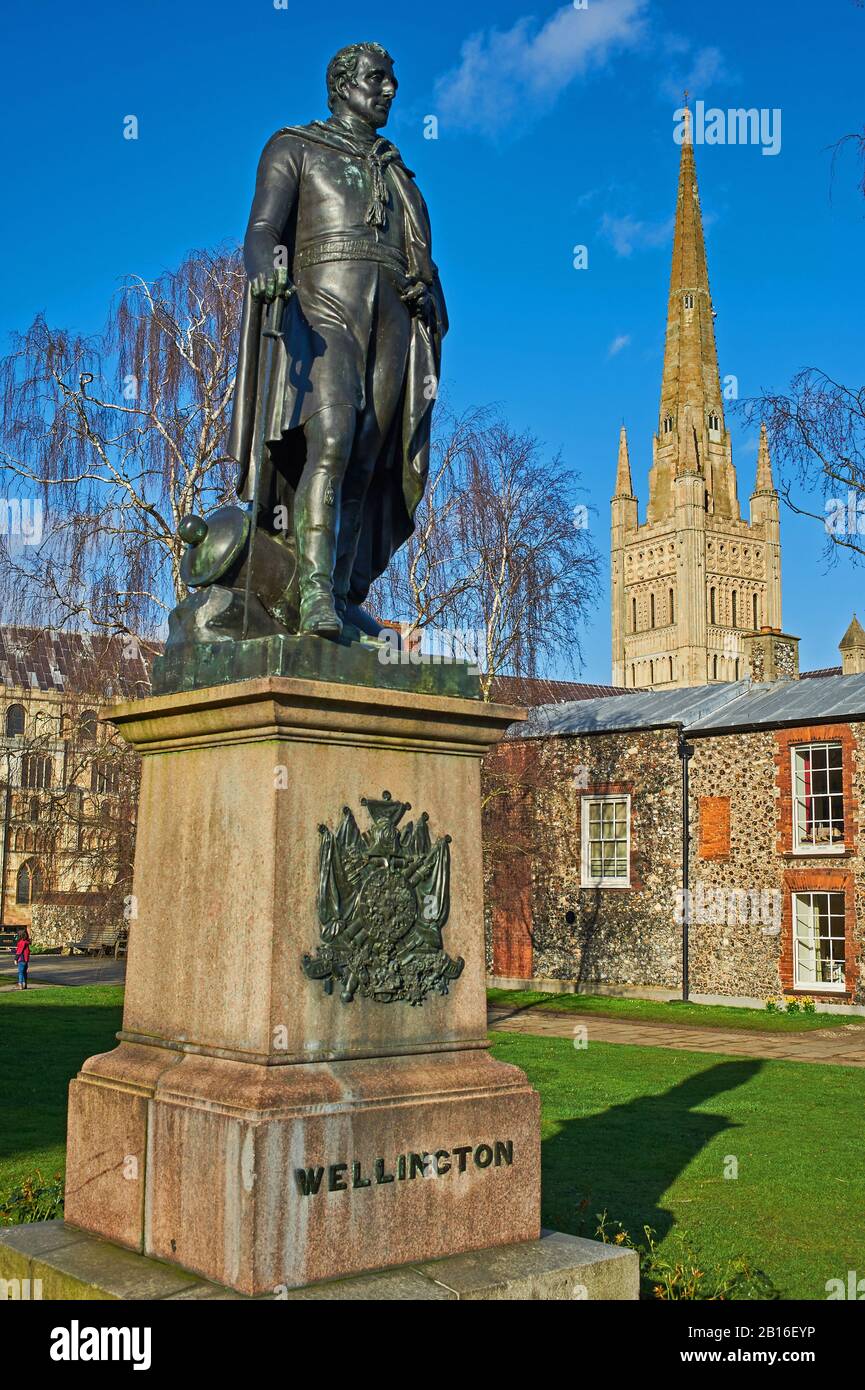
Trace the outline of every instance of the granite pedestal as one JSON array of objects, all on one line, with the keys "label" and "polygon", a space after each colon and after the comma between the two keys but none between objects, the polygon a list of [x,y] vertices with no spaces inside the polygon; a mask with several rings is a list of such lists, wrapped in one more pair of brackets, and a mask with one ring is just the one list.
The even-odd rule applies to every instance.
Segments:
[{"label": "granite pedestal", "polygon": [[[118,1048],[86,1062],[70,1089],[66,1215],[72,1225],[250,1296],[539,1238],[539,1101],[522,1072],[490,1057],[486,1033],[479,768],[484,752],[522,712],[473,700],[285,677],[262,678],[157,697],[112,709],[111,718],[143,759],[125,1008]],[[363,801],[387,792],[412,806],[408,819],[427,813],[430,836],[450,836],[450,913],[442,931],[445,952],[465,962],[460,975],[417,1005],[355,995],[350,1003],[304,973],[303,962],[321,941],[317,905],[321,824],[335,831],[347,806],[364,826]]]}]

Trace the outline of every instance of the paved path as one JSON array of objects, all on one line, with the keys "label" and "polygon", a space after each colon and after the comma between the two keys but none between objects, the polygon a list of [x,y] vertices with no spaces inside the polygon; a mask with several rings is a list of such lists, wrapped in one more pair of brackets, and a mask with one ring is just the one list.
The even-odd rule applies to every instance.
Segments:
[{"label": "paved path", "polygon": [[576,1026],[586,1027],[588,1041],[679,1049],[701,1052],[743,1055],[752,1057],[865,1067],[865,1026],[852,1024],[800,1033],[775,1033],[704,1027],[691,1027],[586,1014],[556,1013],[543,1009],[494,1006],[487,1011],[490,1029],[572,1039]]},{"label": "paved path", "polygon": [[[113,957],[85,957],[81,956],[65,957],[53,955],[31,955],[28,984],[31,989],[47,985],[65,985],[124,984],[126,963],[125,957],[115,961]],[[11,956],[4,953],[0,958],[0,993],[17,988],[17,969]]]}]

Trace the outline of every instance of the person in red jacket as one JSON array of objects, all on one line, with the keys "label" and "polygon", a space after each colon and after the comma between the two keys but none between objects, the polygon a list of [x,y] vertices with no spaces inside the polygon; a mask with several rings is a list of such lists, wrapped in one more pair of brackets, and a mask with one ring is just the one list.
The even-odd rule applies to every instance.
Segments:
[{"label": "person in red jacket", "polygon": [[26,931],[20,931],[15,946],[15,955],[18,972],[18,990],[27,990],[27,978],[30,956],[30,946],[29,937]]}]

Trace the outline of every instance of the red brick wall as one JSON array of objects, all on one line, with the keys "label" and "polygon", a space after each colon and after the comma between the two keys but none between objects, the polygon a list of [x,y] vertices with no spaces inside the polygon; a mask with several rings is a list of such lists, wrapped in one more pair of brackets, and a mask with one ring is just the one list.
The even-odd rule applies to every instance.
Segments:
[{"label": "red brick wall", "polygon": [[508,742],[495,749],[495,772],[485,783],[485,845],[489,870],[487,884],[491,923],[491,967],[493,975],[512,978],[531,978],[534,968],[532,938],[533,897],[531,853],[533,804],[533,793],[537,780],[538,745],[527,742]]},{"label": "red brick wall", "polygon": [[702,859],[726,859],[730,853],[730,798],[726,796],[701,796],[699,800],[699,854]]}]

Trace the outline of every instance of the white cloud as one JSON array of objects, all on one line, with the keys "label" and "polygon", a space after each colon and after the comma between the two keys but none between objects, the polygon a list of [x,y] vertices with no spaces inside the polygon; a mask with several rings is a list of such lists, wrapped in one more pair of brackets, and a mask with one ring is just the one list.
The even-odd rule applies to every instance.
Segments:
[{"label": "white cloud", "polygon": [[692,107],[695,99],[705,95],[712,83],[730,83],[735,81],[727,66],[720,49],[714,46],[707,46],[694,50],[687,41],[670,36],[667,43],[668,50],[676,60],[675,70],[671,70],[662,80],[661,89],[664,96],[680,104],[684,90],[688,91]]},{"label": "white cloud", "polygon": [[590,69],[604,66],[614,49],[632,45],[641,37],[648,0],[591,0],[586,9],[577,9],[570,3],[556,11],[539,29],[534,18],[524,17],[506,31],[492,29],[475,34],[463,42],[459,64],[435,82],[436,110],[444,124],[495,136],[516,120],[522,123],[550,108],[567,85]]},{"label": "white cloud", "polygon": [[667,244],[672,236],[674,221],[672,217],[661,223],[650,223],[634,219],[629,214],[619,218],[605,213],[600,222],[600,231],[612,244],[617,256],[629,258],[635,250],[653,248]]},{"label": "white cloud", "polygon": [[612,358],[631,344],[631,336],[628,334],[623,334],[615,337],[610,344],[607,353],[607,358]]}]

